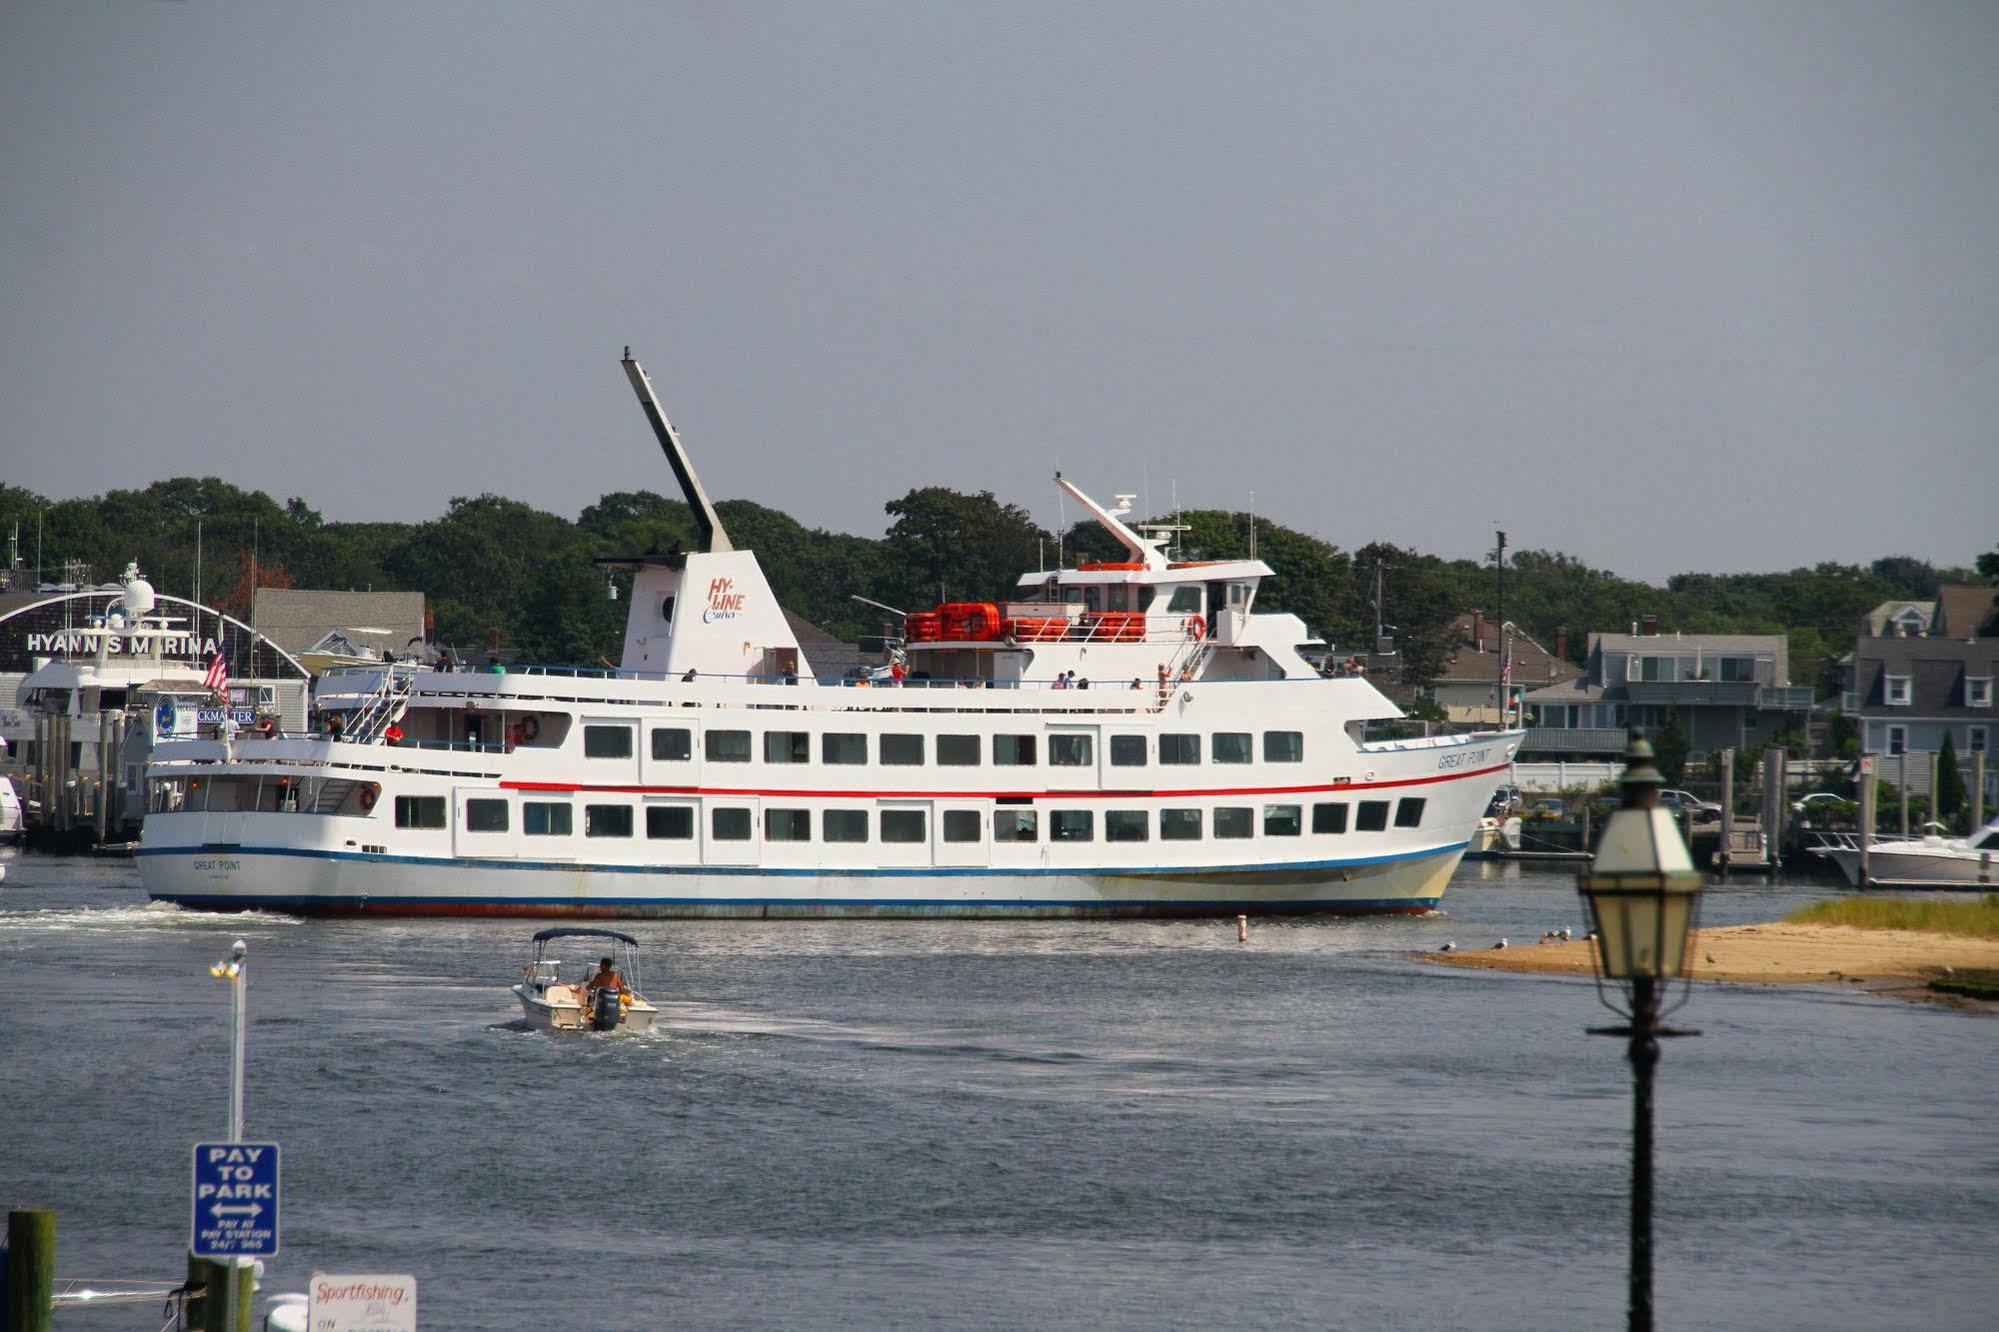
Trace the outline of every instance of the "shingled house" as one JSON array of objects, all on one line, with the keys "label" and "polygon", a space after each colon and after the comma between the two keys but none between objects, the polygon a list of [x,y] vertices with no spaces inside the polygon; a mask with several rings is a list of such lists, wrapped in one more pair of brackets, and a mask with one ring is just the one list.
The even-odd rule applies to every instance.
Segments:
[{"label": "shingled house", "polygon": [[1676,714],[1694,751],[1753,747],[1783,730],[1803,730],[1810,716],[1812,690],[1792,687],[1788,675],[1788,640],[1780,635],[1668,634],[1659,632],[1656,620],[1648,616],[1632,634],[1591,634],[1585,672],[1578,678],[1531,691],[1525,696],[1530,730],[1522,752],[1560,758],[1622,753],[1628,729],[1654,735]]},{"label": "shingled house", "polygon": [[1505,626],[1504,642],[1499,624],[1474,611],[1458,616],[1453,623],[1455,649],[1425,693],[1445,710],[1448,723],[1454,727],[1485,729],[1501,726],[1505,720],[1500,678],[1509,644],[1512,664],[1509,687],[1516,694],[1575,678],[1583,672],[1562,659],[1567,633],[1558,634],[1556,651],[1552,654],[1514,625]]},{"label": "shingled house", "polygon": [[[1999,636],[1980,634],[1999,606],[1999,588],[1970,585],[1941,587],[1934,603],[1886,603],[1863,618],[1853,654],[1848,660],[1842,710],[1857,723],[1862,751],[1886,757],[1882,775],[1899,784],[1903,779],[1902,755],[1908,755],[1907,780],[1910,790],[1927,793],[1931,780],[1931,757],[1940,751],[1947,733],[1961,762],[1969,768],[1973,754],[1988,754],[1988,808],[1993,807],[1999,772],[1992,772],[1991,746],[1999,734]],[[1933,606],[1926,623],[1915,622],[1902,607]]]}]

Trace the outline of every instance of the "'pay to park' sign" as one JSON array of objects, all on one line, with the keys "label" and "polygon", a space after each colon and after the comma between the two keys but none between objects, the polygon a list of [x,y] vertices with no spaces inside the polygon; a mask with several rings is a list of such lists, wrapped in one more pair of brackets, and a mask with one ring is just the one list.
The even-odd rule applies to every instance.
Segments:
[{"label": "'pay to park' sign", "polygon": [[197,1143],[193,1150],[193,1201],[191,1254],[211,1259],[275,1255],[279,1249],[279,1146],[274,1143]]}]

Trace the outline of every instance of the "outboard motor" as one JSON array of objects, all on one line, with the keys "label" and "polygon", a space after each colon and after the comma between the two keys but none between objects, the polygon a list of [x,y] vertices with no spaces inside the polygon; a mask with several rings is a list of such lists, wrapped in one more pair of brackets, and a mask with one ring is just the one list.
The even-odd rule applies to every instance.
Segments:
[{"label": "outboard motor", "polygon": [[619,1025],[624,1014],[620,993],[614,989],[606,987],[591,992],[592,1006],[590,1017],[590,1028],[596,1031],[615,1030]]}]

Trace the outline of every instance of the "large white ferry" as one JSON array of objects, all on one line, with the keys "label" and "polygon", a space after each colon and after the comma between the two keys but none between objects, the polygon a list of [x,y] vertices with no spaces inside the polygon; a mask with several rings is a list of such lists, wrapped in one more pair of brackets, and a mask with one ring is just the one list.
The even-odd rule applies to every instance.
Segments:
[{"label": "large white ferry", "polygon": [[1522,735],[1521,731],[1366,743],[1365,723],[1401,714],[1367,679],[1322,677],[1308,656],[1317,646],[1297,616],[1253,611],[1268,565],[1254,560],[1173,562],[1163,533],[1141,532],[1056,477],[1124,547],[1128,559],[1023,575],[1014,602],[953,604],[906,617],[906,675],[881,680],[817,679],[752,552],[733,548],[649,382],[628,351],[623,365],[697,519],[700,549],[599,562],[635,575],[621,670],[522,668],[481,674],[394,666],[323,676],[318,703],[340,732],[182,740],[155,750],[139,864],[152,897],[189,906],[306,912],[560,916],[1094,916],[1301,912],[1421,912],[1435,907]]}]

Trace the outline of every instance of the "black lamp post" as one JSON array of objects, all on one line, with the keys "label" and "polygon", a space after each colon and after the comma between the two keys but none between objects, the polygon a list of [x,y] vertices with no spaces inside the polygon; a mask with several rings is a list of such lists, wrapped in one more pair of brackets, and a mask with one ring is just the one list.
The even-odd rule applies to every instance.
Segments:
[{"label": "black lamp post", "polygon": [[[1697,1035],[1698,1031],[1661,1026],[1663,991],[1676,977],[1683,982],[1679,1003],[1683,1003],[1698,896],[1703,884],[1670,813],[1659,807],[1657,797],[1662,783],[1650,744],[1635,732],[1627,750],[1622,805],[1608,819],[1592,865],[1579,876],[1579,889],[1590,911],[1592,950],[1600,999],[1627,1020],[1627,1026],[1588,1029],[1592,1034],[1625,1036],[1634,1075],[1634,1130],[1628,1325],[1635,1332],[1652,1329],[1652,1078],[1659,1059],[1659,1038]],[[1603,984],[1615,982],[1620,1003]]]}]

